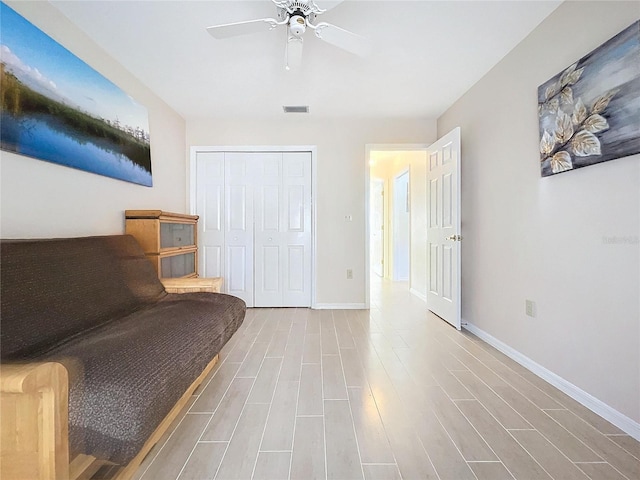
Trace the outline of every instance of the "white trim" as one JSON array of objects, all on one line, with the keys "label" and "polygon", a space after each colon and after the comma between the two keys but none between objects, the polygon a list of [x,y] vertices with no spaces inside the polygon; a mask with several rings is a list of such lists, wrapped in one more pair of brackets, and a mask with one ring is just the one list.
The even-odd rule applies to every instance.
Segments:
[{"label": "white trim", "polygon": [[409,291],[415,296],[419,298],[425,302],[426,304],[427,299],[426,295],[418,291],[413,288],[410,288]]},{"label": "white trim", "polygon": [[314,309],[323,310],[352,310],[356,309],[358,310],[363,309],[367,309],[364,303],[316,303]]},{"label": "white trim", "polygon": [[316,274],[317,270],[317,211],[316,205],[317,197],[317,146],[309,146],[312,156],[311,163],[311,186],[312,190],[311,194],[312,224],[312,255],[311,288],[311,303],[310,307],[313,309],[316,308],[317,296],[316,292],[317,284]]},{"label": "white trim", "polygon": [[191,146],[189,160],[189,190],[188,195],[189,203],[188,207],[190,214],[196,214],[196,156],[198,152],[311,152],[311,212],[312,217],[311,236],[312,245],[311,260],[311,308],[316,308],[316,296],[317,282],[316,278],[317,266],[317,211],[316,207],[317,199],[317,145],[290,145],[278,146],[270,145],[268,146],[262,145],[260,146]]},{"label": "white trim", "polygon": [[365,165],[365,233],[364,241],[365,245],[364,251],[365,257],[364,261],[365,271],[365,296],[364,309],[370,309],[370,241],[370,165],[369,163],[372,151],[410,151],[427,150],[430,144],[365,144],[365,155],[364,159]]},{"label": "white trim", "polygon": [[640,442],[640,424],[602,401],[546,368],[474,325],[463,321],[463,328],[478,337],[527,369],[563,392],[587,408],[619,428]]}]

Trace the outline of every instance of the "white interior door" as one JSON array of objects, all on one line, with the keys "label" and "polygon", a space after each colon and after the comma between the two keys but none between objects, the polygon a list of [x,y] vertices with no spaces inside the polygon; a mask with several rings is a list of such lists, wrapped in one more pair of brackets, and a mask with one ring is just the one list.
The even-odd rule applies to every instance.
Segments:
[{"label": "white interior door", "polygon": [[311,152],[285,152],[283,153],[260,154],[260,161],[255,170],[256,174],[254,195],[255,231],[255,307],[298,306],[310,306],[311,295]]},{"label": "white interior door", "polygon": [[291,307],[311,307],[311,299],[312,225],[311,158],[311,152],[284,152],[282,163],[282,177],[283,199],[281,213],[281,230],[283,238],[284,251],[284,257],[281,263],[283,283],[283,297],[281,305]]},{"label": "white interior door", "polygon": [[[225,154],[221,152],[198,152],[196,159],[196,209],[200,217],[198,224],[198,239],[200,244],[198,257],[199,261],[198,271],[210,277],[221,277],[225,269],[225,257],[224,253],[225,239],[225,179],[224,172]],[[222,287],[226,289],[226,284]]]},{"label": "white interior door", "polygon": [[243,299],[249,308],[254,306],[254,242],[253,181],[257,158],[250,153],[238,152],[226,152],[225,157],[225,203],[226,209],[225,242],[225,271],[223,275],[227,293]]},{"label": "white interior door", "polygon": [[370,238],[370,244],[371,248],[370,259],[372,271],[380,277],[384,277],[384,179],[375,178],[371,180],[370,189]]},{"label": "white interior door", "polygon": [[429,147],[427,154],[427,266],[427,305],[430,310],[460,330],[461,326],[460,218],[460,129],[456,128]]}]

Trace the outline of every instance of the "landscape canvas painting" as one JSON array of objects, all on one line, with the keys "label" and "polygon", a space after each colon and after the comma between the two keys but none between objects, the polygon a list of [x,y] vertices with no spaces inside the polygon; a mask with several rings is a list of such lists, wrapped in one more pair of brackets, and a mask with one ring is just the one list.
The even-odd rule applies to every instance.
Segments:
[{"label": "landscape canvas painting", "polygon": [[150,143],[147,111],[119,88],[3,3],[0,3],[0,78],[1,86],[0,149],[146,186],[152,186]]},{"label": "landscape canvas painting", "polygon": [[640,152],[640,20],[629,27],[539,87],[538,92],[541,173],[543,177],[635,154]]}]

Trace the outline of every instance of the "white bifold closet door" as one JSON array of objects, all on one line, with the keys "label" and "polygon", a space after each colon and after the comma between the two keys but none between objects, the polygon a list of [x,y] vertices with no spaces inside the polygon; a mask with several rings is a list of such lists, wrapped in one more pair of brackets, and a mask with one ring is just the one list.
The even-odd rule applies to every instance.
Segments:
[{"label": "white bifold closet door", "polygon": [[200,152],[197,156],[197,212],[201,217],[201,270],[205,276],[224,276],[224,291],[244,299],[248,306],[263,307],[309,307],[311,300],[311,152]]},{"label": "white bifold closet door", "polygon": [[225,212],[225,154],[221,152],[198,152],[196,159],[196,212],[200,217],[198,223],[199,261],[198,270],[203,277],[223,277],[225,272],[225,231],[226,227]]},{"label": "white bifold closet door", "polygon": [[225,153],[225,204],[226,208],[225,237],[225,271],[223,277],[227,286],[226,293],[242,298],[249,306],[253,306],[254,236],[254,205],[253,201],[255,170],[258,162],[256,158],[246,153]]}]

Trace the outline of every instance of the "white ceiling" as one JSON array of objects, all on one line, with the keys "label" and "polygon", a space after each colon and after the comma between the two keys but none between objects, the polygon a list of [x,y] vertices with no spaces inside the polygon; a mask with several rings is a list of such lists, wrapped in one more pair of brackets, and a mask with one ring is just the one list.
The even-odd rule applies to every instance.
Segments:
[{"label": "white ceiling", "polygon": [[371,117],[436,118],[487,72],[559,5],[561,1],[368,1],[348,0],[321,16],[321,19],[370,38],[374,53],[366,58],[356,57],[319,40],[310,31],[306,32],[302,68],[296,72],[286,72],[283,65],[285,30],[282,26],[273,31],[223,40],[215,40],[204,30],[208,25],[275,16],[276,9],[270,0],[252,1],[78,1],[50,0],[52,4],[133,74],[185,118],[213,117],[218,118],[275,118],[283,115],[282,104],[309,105],[312,116],[333,117]]}]

